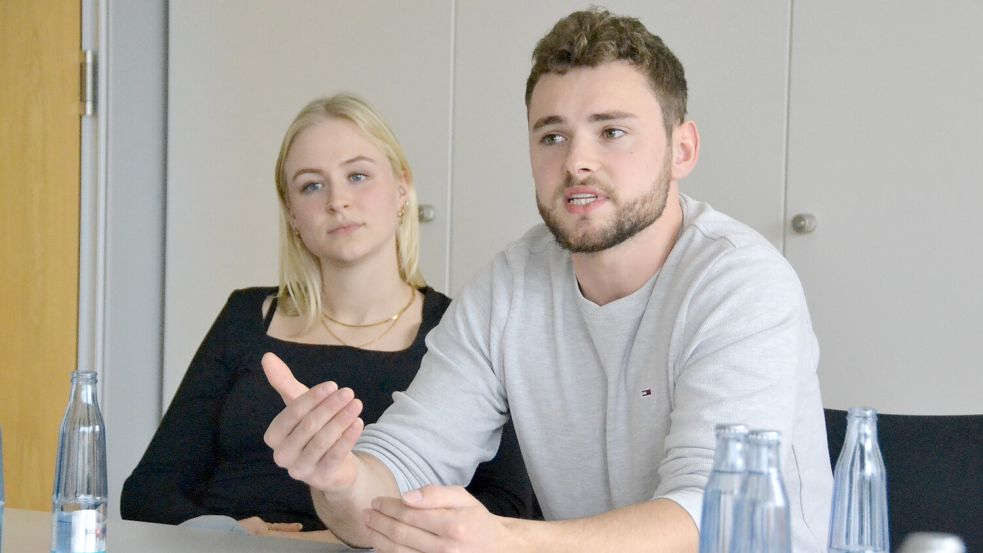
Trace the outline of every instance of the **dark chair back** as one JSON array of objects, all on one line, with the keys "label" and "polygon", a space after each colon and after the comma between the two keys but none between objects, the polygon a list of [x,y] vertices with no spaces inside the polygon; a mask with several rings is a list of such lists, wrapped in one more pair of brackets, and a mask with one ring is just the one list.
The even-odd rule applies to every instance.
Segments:
[{"label": "dark chair back", "polygon": [[[888,503],[891,550],[896,551],[907,534],[918,531],[946,532],[962,536],[970,553],[983,553],[983,415],[951,416],[925,416],[878,414],[878,439],[888,478]],[[834,469],[845,438],[846,411],[826,409],[825,414],[830,458]]]}]

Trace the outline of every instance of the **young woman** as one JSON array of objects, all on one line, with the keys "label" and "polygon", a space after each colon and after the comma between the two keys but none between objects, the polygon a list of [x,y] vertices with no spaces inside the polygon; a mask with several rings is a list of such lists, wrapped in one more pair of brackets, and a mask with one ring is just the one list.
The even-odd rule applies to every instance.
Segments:
[{"label": "young woman", "polygon": [[[328,380],[350,388],[363,402],[362,420],[373,423],[392,402],[392,393],[406,388],[418,370],[425,348],[424,337],[438,322],[451,300],[427,286],[418,268],[417,202],[412,175],[404,154],[391,129],[371,106],[349,94],[314,100],[303,109],[285,133],[274,176],[281,209],[280,287],[235,290],[199,349],[142,460],[124,485],[120,507],[123,518],[174,524],[203,515],[219,514],[233,517],[253,533],[294,533],[302,526],[307,538],[331,537],[315,513],[308,488],[275,465],[270,448],[262,441],[264,432],[284,404],[266,380],[260,364],[261,355],[270,350],[289,364],[298,380],[309,386]],[[498,457],[480,466],[468,488],[492,513],[516,517],[535,516],[534,498],[511,426],[504,432]]]}]

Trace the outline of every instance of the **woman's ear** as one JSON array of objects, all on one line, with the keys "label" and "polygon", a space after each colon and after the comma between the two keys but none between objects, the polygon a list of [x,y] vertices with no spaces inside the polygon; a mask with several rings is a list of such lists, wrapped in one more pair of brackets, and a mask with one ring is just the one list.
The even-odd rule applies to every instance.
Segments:
[{"label": "woman's ear", "polygon": [[700,138],[695,122],[688,120],[676,127],[671,138],[672,144],[671,179],[679,180],[689,175],[696,165],[699,156]]},{"label": "woman's ear", "polygon": [[297,222],[296,217],[288,203],[283,208],[286,219],[289,226],[291,230],[294,234],[298,233],[297,226]]},{"label": "woman's ear", "polygon": [[411,174],[407,171],[403,170],[398,177],[399,183],[398,182],[399,192],[401,197],[405,195],[410,188],[411,190],[413,186],[413,182]]}]

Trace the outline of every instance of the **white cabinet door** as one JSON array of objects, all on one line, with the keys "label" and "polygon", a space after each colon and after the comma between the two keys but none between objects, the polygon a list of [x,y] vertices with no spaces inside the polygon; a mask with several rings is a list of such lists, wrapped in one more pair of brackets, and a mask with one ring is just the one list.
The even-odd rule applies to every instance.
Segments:
[{"label": "white cabinet door", "polygon": [[865,404],[887,412],[942,414],[981,413],[981,344],[983,340],[983,239],[979,214],[983,199],[983,108],[983,2],[968,0],[944,2],[856,2],[849,0],[795,3],[792,38],[788,180],[788,214],[813,213],[819,225],[811,234],[788,233],[786,254],[802,278],[822,347],[821,378],[826,405],[836,407]]},{"label": "white cabinet door", "polygon": [[[614,13],[638,17],[654,34],[660,35],[685,65],[689,87],[689,116],[697,122],[702,136],[702,153],[696,171],[681,183],[681,190],[753,226],[780,248],[784,203],[785,133],[789,3],[771,0],[659,2],[644,0],[611,0],[604,5]],[[588,6],[589,2],[501,0],[457,3],[454,92],[453,175],[450,287],[455,294],[491,257],[541,219],[536,211],[533,183],[529,166],[524,91],[534,45],[560,17]]]},{"label": "white cabinet door", "polygon": [[449,157],[452,0],[422,2],[295,0],[170,0],[169,5],[169,64],[164,366],[164,398],[167,405],[194,352],[232,288],[277,283],[278,210],[272,174],[283,133],[301,107],[316,96],[344,90],[353,91],[370,101],[383,113],[407,150],[421,202],[436,206],[437,220],[422,226],[422,269],[437,289],[446,289],[447,196]]}]

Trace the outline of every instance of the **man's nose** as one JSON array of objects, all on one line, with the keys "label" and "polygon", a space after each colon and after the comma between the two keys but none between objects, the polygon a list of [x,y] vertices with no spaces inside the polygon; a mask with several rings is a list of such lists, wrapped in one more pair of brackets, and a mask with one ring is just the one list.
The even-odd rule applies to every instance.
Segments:
[{"label": "man's nose", "polygon": [[596,145],[590,140],[585,137],[575,137],[569,139],[565,162],[565,169],[572,176],[574,180],[579,180],[594,173],[597,169],[599,164],[598,153],[596,149]]}]

